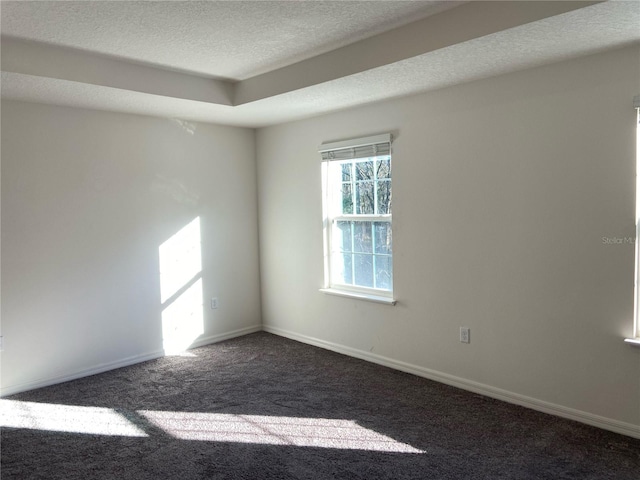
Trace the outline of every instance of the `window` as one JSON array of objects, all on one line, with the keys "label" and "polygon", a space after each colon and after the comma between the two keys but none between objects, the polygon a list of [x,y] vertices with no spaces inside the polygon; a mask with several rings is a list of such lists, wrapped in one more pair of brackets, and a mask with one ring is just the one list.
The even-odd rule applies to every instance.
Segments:
[{"label": "window", "polygon": [[389,303],[393,303],[392,209],[391,135],[382,135],[332,144],[323,144],[320,149],[323,160],[323,176],[325,251],[325,291]]},{"label": "window", "polygon": [[640,347],[640,95],[634,97],[633,104],[636,111],[636,212],[635,263],[635,293],[633,337],[625,341]]}]

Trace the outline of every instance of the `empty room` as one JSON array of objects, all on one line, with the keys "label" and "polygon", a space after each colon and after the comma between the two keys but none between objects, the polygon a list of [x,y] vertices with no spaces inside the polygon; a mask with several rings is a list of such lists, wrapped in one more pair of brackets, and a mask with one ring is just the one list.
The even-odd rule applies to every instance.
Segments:
[{"label": "empty room", "polygon": [[638,479],[640,475],[640,353],[637,167],[640,156],[640,1],[3,1],[1,5],[1,192],[0,473],[1,479]]}]

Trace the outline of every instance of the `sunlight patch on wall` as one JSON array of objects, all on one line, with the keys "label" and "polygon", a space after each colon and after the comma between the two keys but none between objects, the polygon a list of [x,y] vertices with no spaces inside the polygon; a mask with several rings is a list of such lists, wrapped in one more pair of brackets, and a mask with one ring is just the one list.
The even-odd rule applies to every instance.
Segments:
[{"label": "sunlight patch on wall", "polygon": [[140,411],[139,413],[150,422],[178,439],[292,446],[343,449],[351,449],[403,453],[424,453],[423,451],[361,426],[354,421],[346,420],[225,414],[190,412]]},{"label": "sunlight patch on wall", "polygon": [[43,430],[48,431],[114,436],[147,437],[146,433],[117,412],[109,408],[78,406],[28,402],[1,399],[0,404],[0,426],[5,427]]},{"label": "sunlight patch on wall", "polygon": [[163,304],[201,272],[202,268],[201,251],[200,218],[197,217],[166,241],[159,248],[159,255],[161,300]]},{"label": "sunlight patch on wall", "polygon": [[166,354],[174,354],[186,350],[193,342],[197,338],[204,333],[203,295],[201,245],[200,217],[196,218],[162,244],[159,249],[160,285],[161,292],[163,347]]},{"label": "sunlight patch on wall", "polygon": [[204,331],[202,279],[199,279],[166,308],[162,312],[163,347],[166,354],[174,354],[182,352],[189,347],[198,336],[202,335]]}]

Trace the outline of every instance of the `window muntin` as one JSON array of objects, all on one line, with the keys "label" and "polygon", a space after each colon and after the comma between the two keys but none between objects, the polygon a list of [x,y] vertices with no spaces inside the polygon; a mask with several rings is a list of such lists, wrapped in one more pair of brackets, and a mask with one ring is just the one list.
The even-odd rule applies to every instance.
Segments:
[{"label": "window muntin", "polygon": [[391,158],[389,154],[364,158],[333,161],[328,162],[327,171],[327,191],[329,238],[329,287],[344,290],[349,290],[391,297],[393,288],[392,229],[392,203]]}]

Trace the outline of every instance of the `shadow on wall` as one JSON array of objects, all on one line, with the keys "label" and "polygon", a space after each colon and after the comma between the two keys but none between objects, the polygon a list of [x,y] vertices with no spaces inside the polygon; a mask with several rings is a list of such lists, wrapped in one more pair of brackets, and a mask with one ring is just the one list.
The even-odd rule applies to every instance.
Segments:
[{"label": "shadow on wall", "polygon": [[202,262],[200,223],[200,217],[197,217],[159,246],[159,260],[162,320],[163,347],[165,354],[175,354],[183,351],[190,347],[197,338],[204,333],[203,301]]}]

